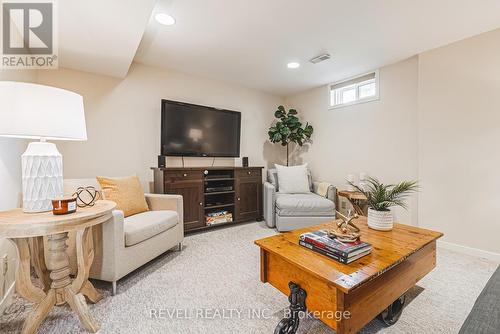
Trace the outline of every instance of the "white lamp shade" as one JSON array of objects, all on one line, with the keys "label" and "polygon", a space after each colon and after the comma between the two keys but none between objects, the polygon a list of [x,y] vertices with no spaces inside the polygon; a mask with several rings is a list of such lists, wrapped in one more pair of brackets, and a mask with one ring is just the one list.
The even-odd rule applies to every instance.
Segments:
[{"label": "white lamp shade", "polygon": [[86,125],[85,121],[83,99],[81,95],[70,91],[53,87],[23,82],[0,81],[0,136],[23,138],[55,140],[87,140]]}]

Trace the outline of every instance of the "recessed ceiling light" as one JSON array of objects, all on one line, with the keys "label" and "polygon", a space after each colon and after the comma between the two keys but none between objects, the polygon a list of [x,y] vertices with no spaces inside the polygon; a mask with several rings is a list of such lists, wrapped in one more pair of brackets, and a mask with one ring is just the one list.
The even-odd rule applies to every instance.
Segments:
[{"label": "recessed ceiling light", "polygon": [[170,26],[175,24],[176,22],[174,18],[170,15],[163,13],[159,13],[155,15],[155,18],[157,22],[163,25]]},{"label": "recessed ceiling light", "polygon": [[290,69],[296,69],[300,67],[300,63],[296,62],[291,62],[287,64],[287,67]]}]

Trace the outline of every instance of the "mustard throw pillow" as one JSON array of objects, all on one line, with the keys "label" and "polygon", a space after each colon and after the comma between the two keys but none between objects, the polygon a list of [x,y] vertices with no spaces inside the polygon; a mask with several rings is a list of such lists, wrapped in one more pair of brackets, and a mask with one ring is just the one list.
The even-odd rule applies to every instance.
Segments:
[{"label": "mustard throw pillow", "polygon": [[123,211],[125,217],[144,212],[149,210],[144,194],[143,189],[137,176],[129,176],[131,177],[116,178],[96,177],[97,180],[102,190],[103,198],[107,200],[114,201],[117,205],[117,209]]}]

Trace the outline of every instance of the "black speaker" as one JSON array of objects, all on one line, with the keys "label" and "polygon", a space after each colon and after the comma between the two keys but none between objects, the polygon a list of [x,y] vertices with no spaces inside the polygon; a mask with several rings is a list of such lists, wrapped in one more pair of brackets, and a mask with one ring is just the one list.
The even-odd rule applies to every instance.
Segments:
[{"label": "black speaker", "polygon": [[159,155],[158,158],[158,166],[159,168],[166,167],[166,163],[167,157],[165,156]]},{"label": "black speaker", "polygon": [[243,167],[247,167],[249,166],[249,162],[248,157],[243,157],[242,160],[242,165]]}]

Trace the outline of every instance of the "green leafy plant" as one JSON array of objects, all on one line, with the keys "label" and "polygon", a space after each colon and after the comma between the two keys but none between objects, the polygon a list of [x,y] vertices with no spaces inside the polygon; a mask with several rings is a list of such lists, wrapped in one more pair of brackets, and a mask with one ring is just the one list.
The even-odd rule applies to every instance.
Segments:
[{"label": "green leafy plant", "polygon": [[377,179],[370,176],[366,181],[367,183],[366,188],[363,189],[349,181],[349,184],[365,195],[367,199],[367,203],[370,208],[379,211],[388,211],[391,206],[399,206],[408,209],[405,201],[411,194],[418,191],[419,187],[417,181],[403,181],[395,185],[390,184],[386,185],[382,183]]},{"label": "green leafy plant", "polygon": [[313,132],[313,127],[308,123],[302,128],[302,124],[297,116],[298,112],[294,109],[291,109],[287,112],[283,106],[279,106],[274,115],[278,120],[275,125],[270,127],[268,132],[269,140],[273,143],[281,143],[282,146],[286,146],[287,154],[287,167],[289,163],[289,144],[293,142],[301,146],[310,139]]}]

